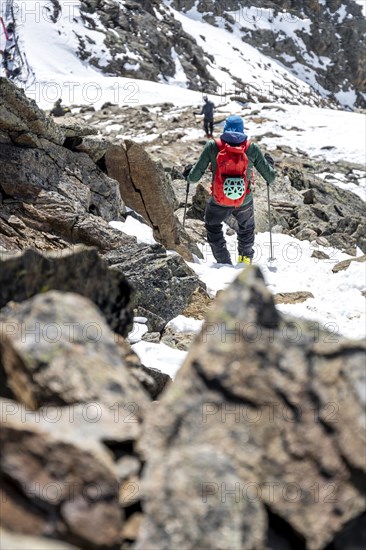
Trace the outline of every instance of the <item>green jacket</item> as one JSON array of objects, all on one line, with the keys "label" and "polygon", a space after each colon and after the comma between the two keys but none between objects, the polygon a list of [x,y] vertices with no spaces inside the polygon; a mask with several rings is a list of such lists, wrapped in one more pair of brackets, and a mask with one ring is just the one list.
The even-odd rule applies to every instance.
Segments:
[{"label": "green jacket", "polygon": [[[249,183],[248,187],[251,188],[252,180],[253,167],[255,167],[265,180],[269,184],[273,182],[276,176],[276,173],[273,167],[267,162],[257,144],[251,143],[248,148],[246,153],[249,160],[249,164],[247,172],[247,179]],[[218,147],[214,140],[209,140],[206,144],[197,162],[193,167],[189,174],[188,179],[190,183],[197,183],[202,177],[209,165],[211,165],[213,180],[216,172],[216,157],[219,151]],[[245,200],[243,204],[249,204],[253,199],[253,195],[250,191],[246,196]]]}]

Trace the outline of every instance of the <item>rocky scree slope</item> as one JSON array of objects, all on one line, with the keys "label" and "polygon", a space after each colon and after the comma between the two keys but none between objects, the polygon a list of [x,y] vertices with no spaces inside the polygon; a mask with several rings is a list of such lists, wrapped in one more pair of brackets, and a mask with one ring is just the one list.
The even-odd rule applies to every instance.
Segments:
[{"label": "rocky scree slope", "polygon": [[[2,500],[2,524],[7,540],[21,531],[21,548],[31,548],[32,537],[41,537],[46,549],[46,538],[60,540],[80,550],[161,549],[188,547],[235,549],[241,548],[338,550],[364,543],[365,492],[365,466],[363,461],[365,404],[359,389],[364,382],[364,343],[343,339],[330,341],[331,334],[324,332],[315,337],[312,323],[301,322],[301,340],[293,338],[294,319],[280,316],[257,268],[247,268],[216,300],[175,381],[169,384],[158,402],[153,402],[132,371],[118,341],[91,300],[76,293],[50,290],[24,300],[14,293],[12,302],[0,311],[1,428],[0,433],[0,492]],[[11,258],[2,263],[1,272],[20,274],[24,266],[21,256],[16,269]],[[53,269],[71,277],[63,259]],[[57,326],[62,331],[55,340],[49,328]],[[98,336],[85,330],[89,325],[100,328]],[[225,339],[210,329],[215,325],[225,332]],[[83,252],[74,262],[88,261],[88,252]],[[46,336],[37,341],[35,327]],[[34,329],[25,338],[21,328]],[[63,329],[74,326],[72,337]]]},{"label": "rocky scree slope", "polygon": [[[183,31],[181,24],[166,12],[164,4],[158,0],[146,0],[121,2],[114,0],[81,0],[80,5],[80,14],[85,27],[103,33],[105,49],[108,54],[107,59],[102,62],[94,48],[92,42],[82,35],[84,29],[80,28],[78,56],[108,75],[121,76],[157,81],[167,81],[176,74],[176,65],[171,52],[175,51],[185,71],[189,88],[197,90],[203,89],[214,90],[218,84],[206,68],[210,62],[209,55],[202,51],[191,37]],[[54,10],[57,10],[58,0],[53,0]]]},{"label": "rocky scree slope", "polygon": [[[162,331],[168,320],[184,311],[205,290],[179,254],[168,256],[163,244],[145,245],[107,225],[116,216],[124,220],[123,192],[152,199],[142,182],[145,172],[129,172],[119,183],[105,174],[131,156],[155,165],[135,142],[114,144],[98,133],[96,126],[84,127],[70,117],[57,125],[4,78],[0,82],[0,235],[1,241],[0,298],[0,494],[4,538],[14,545],[14,534],[20,532],[22,548],[31,548],[36,536],[46,548],[56,547],[51,538],[80,550],[119,550],[123,548],[179,548],[188,543],[192,548],[299,548],[340,550],[362,540],[365,509],[364,486],[364,403],[359,390],[364,382],[363,363],[365,349],[363,343],[342,339],[336,343],[326,343],[331,335],[323,333],[314,341],[313,326],[301,324],[302,341],[290,342],[294,320],[280,317],[258,269],[248,268],[211,306],[207,319],[175,381],[141,365],[124,338],[130,329],[133,307],[147,315],[150,331]],[[175,166],[157,167],[146,185],[184,185]],[[168,238],[154,211],[147,206],[147,222],[159,238]],[[182,232],[178,219],[171,243],[189,253],[190,238],[180,241]],[[221,492],[239,485],[239,498],[224,498]],[[182,204],[171,188],[171,213]],[[248,485],[257,487],[259,497],[245,496]],[[207,330],[213,324],[224,330],[228,337]],[[248,324],[262,337],[240,329]],[[269,485],[280,492],[266,492]],[[175,152],[168,146],[168,158]],[[144,208],[137,199],[136,208]]]}]

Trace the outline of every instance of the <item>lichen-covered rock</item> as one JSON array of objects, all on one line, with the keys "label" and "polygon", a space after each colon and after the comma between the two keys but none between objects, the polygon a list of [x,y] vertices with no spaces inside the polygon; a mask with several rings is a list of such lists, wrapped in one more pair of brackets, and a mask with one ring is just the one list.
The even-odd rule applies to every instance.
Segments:
[{"label": "lichen-covered rock", "polygon": [[[54,408],[32,414],[29,410],[12,401],[1,401],[0,459],[1,479],[2,525],[6,530],[39,537],[46,536],[74,544],[79,548],[99,549],[104,548],[114,550],[121,541],[121,531],[124,519],[118,500],[118,476],[110,454],[105,448],[95,452],[95,446],[79,443],[83,438],[83,432],[79,431],[77,440],[71,438],[73,411],[69,409]],[[90,428],[94,427],[96,422],[94,414],[96,402],[93,411],[84,409],[82,414],[93,419]],[[65,426],[69,429],[66,435],[58,424],[61,413],[66,417]],[[42,548],[61,548],[51,542],[46,546],[38,546]],[[4,546],[4,548],[17,548],[21,546]],[[29,546],[26,548],[38,548],[37,546]],[[66,543],[62,548],[69,548]]]},{"label": "lichen-covered rock", "polygon": [[7,384],[19,402],[35,410],[43,405],[68,405],[95,401],[109,406],[133,403],[141,410],[148,404],[149,398],[138,381],[129,373],[112,332],[94,304],[78,294],[50,291],[8,308],[0,323],[0,343],[1,363],[6,374]]}]

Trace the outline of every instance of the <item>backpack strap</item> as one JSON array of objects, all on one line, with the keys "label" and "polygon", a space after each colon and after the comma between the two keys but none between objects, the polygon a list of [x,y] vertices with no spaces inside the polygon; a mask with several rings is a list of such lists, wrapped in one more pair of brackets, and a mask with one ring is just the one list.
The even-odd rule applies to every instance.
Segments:
[{"label": "backpack strap", "polygon": [[[225,143],[219,138],[214,138],[214,141],[219,149],[220,152],[225,146]],[[247,139],[244,143],[244,152],[246,152],[249,147],[251,143],[249,139]]]},{"label": "backpack strap", "polygon": [[214,138],[214,141],[217,146],[220,152],[224,147],[224,144],[220,138]]}]

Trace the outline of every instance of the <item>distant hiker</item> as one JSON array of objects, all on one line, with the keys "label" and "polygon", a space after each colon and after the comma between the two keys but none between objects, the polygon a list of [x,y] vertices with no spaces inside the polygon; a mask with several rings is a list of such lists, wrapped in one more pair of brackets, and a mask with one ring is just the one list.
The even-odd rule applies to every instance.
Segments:
[{"label": "distant hiker", "polygon": [[244,124],[242,118],[231,114],[226,120],[223,135],[218,139],[212,139],[207,142],[196,164],[186,166],[183,174],[189,183],[197,183],[210,164],[212,173],[211,196],[206,204],[204,221],[208,240],[214,257],[219,264],[232,264],[224,236],[222,224],[232,213],[238,223],[238,263],[250,264],[254,255],[254,233],[255,229],[252,184],[253,166],[261,174],[268,184],[272,183],[276,176],[273,159],[268,153],[263,155],[257,144],[251,143],[244,132]]},{"label": "distant hiker", "polygon": [[68,107],[63,107],[62,104],[62,99],[60,98],[58,99],[57,99],[52,110],[50,111],[50,115],[54,116],[55,117],[59,117],[63,116],[67,113],[71,111],[70,110]]},{"label": "distant hiker", "polygon": [[213,129],[214,116],[214,112],[215,106],[213,102],[209,100],[207,95],[203,96],[204,104],[200,113],[196,113],[194,114],[204,115],[204,130],[206,134],[207,137],[212,137]]}]

